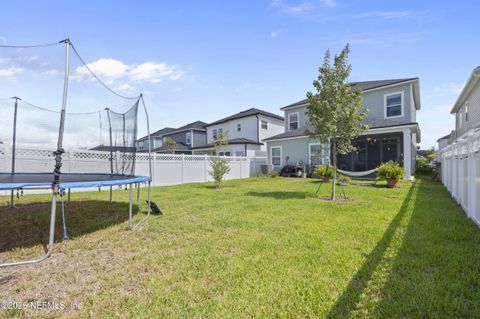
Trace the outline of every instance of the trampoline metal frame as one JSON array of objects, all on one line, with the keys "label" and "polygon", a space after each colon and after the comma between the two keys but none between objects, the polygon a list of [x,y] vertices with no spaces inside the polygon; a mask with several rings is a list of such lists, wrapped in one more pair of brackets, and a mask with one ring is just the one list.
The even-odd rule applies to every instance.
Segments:
[{"label": "trampoline metal frame", "polygon": [[[59,42],[65,44],[65,72],[63,96],[57,150],[55,153],[55,161],[56,161],[54,173],[55,177],[52,187],[47,187],[52,190],[52,199],[50,211],[49,238],[47,251],[41,256],[37,258],[28,260],[7,262],[0,263],[0,268],[33,264],[41,262],[51,256],[54,246],[55,225],[56,219],[57,197],[60,191],[64,194],[65,189],[60,187],[60,179],[61,158],[64,151],[62,147],[63,141],[63,135],[68,88],[69,68],[69,51],[71,43],[69,38]],[[145,102],[143,98],[143,94],[140,94],[139,99],[142,103],[146,116],[149,146],[148,150],[149,158],[149,170],[150,180],[148,181],[147,200],[148,207],[147,210],[147,216],[134,225],[132,221],[133,214],[132,187],[133,183],[129,182],[129,227],[132,231],[145,221],[151,214],[151,189],[152,169],[151,142],[149,122],[149,118]],[[140,207],[140,182],[137,182],[137,206]],[[15,167],[15,151],[12,153],[12,174],[14,173]],[[11,207],[14,208],[14,190],[11,191]],[[14,125],[14,133],[13,138],[14,144],[13,149],[15,150],[16,125]],[[112,187],[110,187],[110,204],[112,201]],[[70,188],[68,188],[68,204],[70,201]],[[19,97],[14,97],[17,106]],[[16,105],[15,107],[15,117],[14,122],[16,123]]]}]

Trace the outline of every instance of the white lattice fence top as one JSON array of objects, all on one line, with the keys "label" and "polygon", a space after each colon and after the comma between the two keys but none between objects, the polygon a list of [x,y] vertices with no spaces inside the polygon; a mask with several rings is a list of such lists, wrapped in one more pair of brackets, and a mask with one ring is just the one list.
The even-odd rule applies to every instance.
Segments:
[{"label": "white lattice fence top", "polygon": [[73,151],[72,154],[72,158],[76,159],[95,160],[110,160],[110,153],[108,152],[102,152],[82,151]]},{"label": "white lattice fence top", "polygon": [[32,148],[17,148],[15,153],[17,157],[28,158],[32,158],[36,159],[41,158],[52,158],[54,157],[53,152],[53,150],[38,149]]}]

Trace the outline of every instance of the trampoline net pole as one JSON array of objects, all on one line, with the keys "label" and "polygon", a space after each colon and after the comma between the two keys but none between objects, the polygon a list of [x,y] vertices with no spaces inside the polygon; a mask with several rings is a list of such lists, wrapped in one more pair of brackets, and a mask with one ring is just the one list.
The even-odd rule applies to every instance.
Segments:
[{"label": "trampoline net pole", "polygon": [[70,41],[68,38],[60,42],[64,42],[66,46],[65,53],[65,71],[64,86],[61,112],[60,119],[59,134],[58,138],[57,149],[54,153],[55,157],[54,182],[54,192],[58,191],[58,187],[60,180],[61,169],[62,163],[62,154],[64,153],[63,146],[63,140],[65,121],[66,109],[68,89],[69,73],[69,55]]},{"label": "trampoline net pole", "polygon": [[143,94],[140,94],[140,96],[146,117],[147,126],[148,140],[148,147],[149,157],[148,155],[149,163],[149,172],[150,182],[148,182],[148,208],[147,217],[150,215],[151,211],[150,200],[151,202],[151,181],[153,181],[152,170],[152,161],[151,142],[150,129],[149,122],[149,118],[147,109],[143,96]]},{"label": "trampoline net pole", "polygon": [[132,230],[132,218],[133,208],[132,193],[133,189],[132,187],[132,183],[130,183],[129,186],[129,226]]},{"label": "trampoline net pole", "polygon": [[[18,105],[18,97],[14,97],[15,101],[14,106],[14,116],[13,127],[12,148],[12,154],[11,173],[13,174],[15,173],[16,155],[16,135],[17,125]],[[14,190],[12,190],[11,193],[11,206],[13,209],[14,205]]]}]

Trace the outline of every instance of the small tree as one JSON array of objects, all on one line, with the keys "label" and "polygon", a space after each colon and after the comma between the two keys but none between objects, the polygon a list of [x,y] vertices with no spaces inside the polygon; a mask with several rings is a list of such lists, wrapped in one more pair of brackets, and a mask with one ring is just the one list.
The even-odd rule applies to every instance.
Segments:
[{"label": "small tree", "polygon": [[[225,175],[229,173],[231,169],[228,161],[224,157],[216,156],[210,156],[209,159],[211,169],[209,173],[215,181],[216,188],[219,189],[221,188],[221,183]],[[227,145],[227,133],[217,133],[217,136],[214,142],[214,148],[216,153],[218,153],[218,150],[222,148],[223,146]]]},{"label": "small tree", "polygon": [[360,90],[351,91],[351,86],[348,81],[349,76],[352,68],[348,61],[349,47],[348,43],[339,55],[335,55],[333,65],[331,65],[330,58],[330,50],[326,51],[323,64],[319,69],[319,74],[317,79],[313,83],[316,93],[308,92],[307,97],[309,101],[309,105],[307,109],[308,121],[313,128],[311,131],[307,131],[308,136],[313,139],[318,140],[322,143],[330,143],[334,170],[333,175],[332,192],[331,196],[332,200],[336,200],[336,180],[337,154],[346,154],[355,150],[355,148],[352,144],[353,139],[369,128],[362,123],[368,112],[361,107],[362,99]]},{"label": "small tree", "polygon": [[164,141],[164,143],[168,150],[172,152],[172,154],[175,154],[176,144],[177,144],[176,141],[169,137],[166,137]]}]

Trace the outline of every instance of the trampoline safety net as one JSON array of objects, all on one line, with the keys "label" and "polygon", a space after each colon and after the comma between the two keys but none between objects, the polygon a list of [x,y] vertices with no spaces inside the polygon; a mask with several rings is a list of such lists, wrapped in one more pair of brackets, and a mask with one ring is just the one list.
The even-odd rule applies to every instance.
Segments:
[{"label": "trampoline safety net", "polygon": [[[65,152],[62,157],[61,173],[80,173],[126,175],[131,176],[135,175],[135,169],[138,107],[140,99],[130,101],[133,105],[124,113],[117,113],[107,108],[99,111],[87,113],[66,113],[63,137],[63,148]],[[29,103],[19,98],[0,99],[0,173],[52,173],[55,165],[55,159],[54,152],[57,148],[61,113]]]}]

